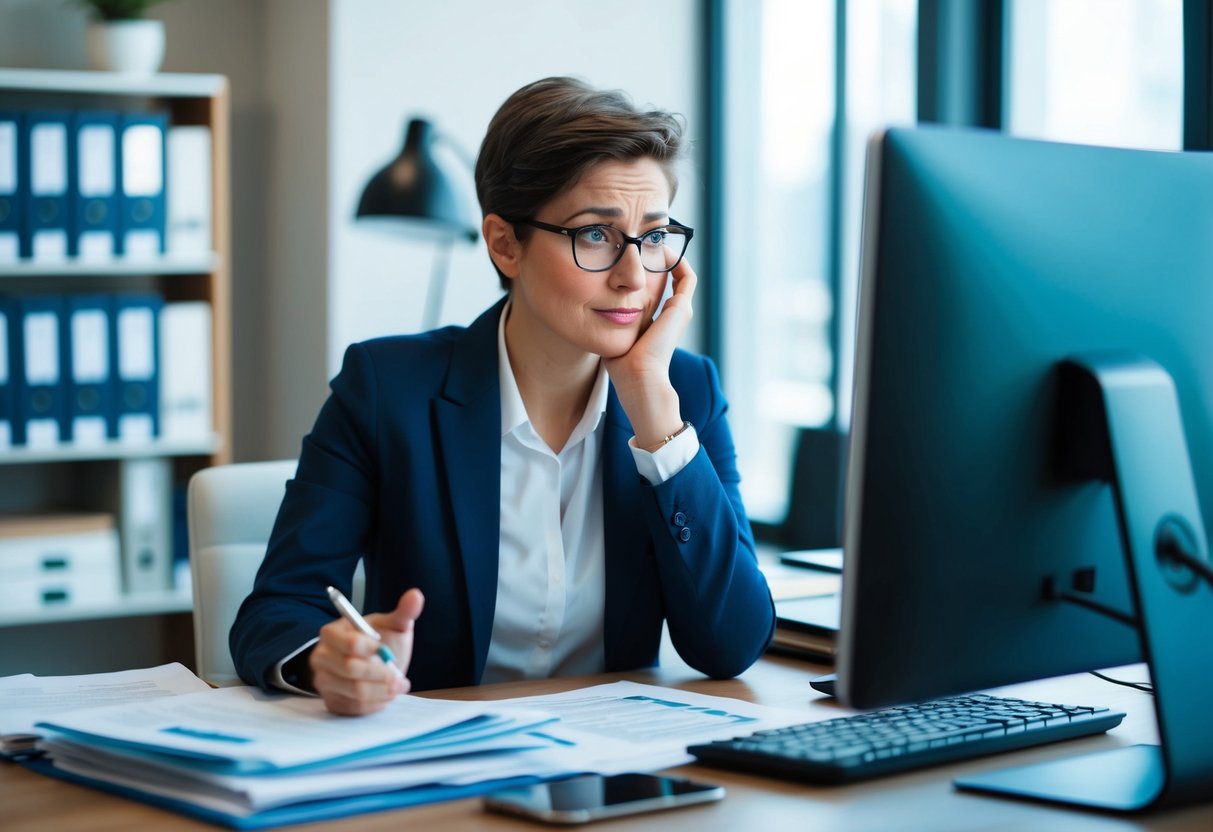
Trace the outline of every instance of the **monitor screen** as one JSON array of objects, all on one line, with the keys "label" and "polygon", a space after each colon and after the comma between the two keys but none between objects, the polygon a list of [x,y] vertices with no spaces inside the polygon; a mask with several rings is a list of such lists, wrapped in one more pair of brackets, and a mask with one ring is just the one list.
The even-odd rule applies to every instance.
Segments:
[{"label": "monitor screen", "polygon": [[863,236],[853,415],[846,487],[842,624],[838,661],[840,697],[858,708],[912,701],[1139,661],[1143,653],[1135,628],[1087,609],[1048,598],[1042,584],[1052,575],[1065,582],[1080,572],[1094,579],[1089,598],[1106,607],[1134,614],[1111,484],[1094,480],[1072,481],[1058,475],[1058,363],[1073,354],[1113,349],[1146,356],[1164,368],[1174,381],[1204,526],[1213,518],[1213,158],[1206,154],[1150,152],[1022,140],[987,131],[924,127],[880,133],[869,145]]}]

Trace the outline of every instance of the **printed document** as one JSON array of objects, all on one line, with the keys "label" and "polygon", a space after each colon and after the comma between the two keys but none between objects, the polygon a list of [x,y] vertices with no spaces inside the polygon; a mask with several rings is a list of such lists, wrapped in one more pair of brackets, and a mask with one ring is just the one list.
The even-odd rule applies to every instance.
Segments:
[{"label": "printed document", "polygon": [[0,753],[15,753],[31,749],[36,736],[35,722],[63,712],[102,705],[119,704],[209,690],[209,686],[180,663],[172,663],[153,668],[94,674],[66,676],[39,676],[25,674],[0,678]]}]

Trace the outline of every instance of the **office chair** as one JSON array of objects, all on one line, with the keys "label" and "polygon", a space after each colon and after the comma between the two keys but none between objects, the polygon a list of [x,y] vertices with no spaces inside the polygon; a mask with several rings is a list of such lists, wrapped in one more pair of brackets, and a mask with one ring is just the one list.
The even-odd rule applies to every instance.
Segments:
[{"label": "office chair", "polygon": [[194,607],[193,617],[197,675],[205,680],[222,686],[242,683],[235,670],[228,644],[228,634],[241,603],[251,590],[258,567],[262,561],[287,480],[293,476],[296,468],[295,460],[218,465],[198,472],[190,479],[187,496],[187,518]]},{"label": "office chair", "polygon": [[825,428],[799,428],[796,434],[787,513],[782,521],[775,523],[753,520],[751,524],[756,540],[787,550],[839,548],[841,543],[845,445],[845,436],[836,430]]}]

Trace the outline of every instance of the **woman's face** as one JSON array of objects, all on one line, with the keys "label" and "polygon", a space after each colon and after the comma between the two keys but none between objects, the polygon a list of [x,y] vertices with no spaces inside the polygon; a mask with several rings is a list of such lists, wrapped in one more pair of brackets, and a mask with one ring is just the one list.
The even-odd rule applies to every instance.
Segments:
[{"label": "woman's face", "polygon": [[[512,292],[511,328],[516,336],[537,342],[552,359],[560,352],[573,358],[588,353],[610,358],[626,353],[651,321],[666,285],[666,274],[644,271],[636,245],[627,245],[623,257],[608,271],[587,272],[575,263],[569,236],[530,227],[522,245]],[[646,158],[627,161],[604,161],[591,168],[578,183],[546,204],[532,219],[569,228],[595,224],[611,225],[632,238],[669,223],[670,185],[663,168],[656,161]]]}]

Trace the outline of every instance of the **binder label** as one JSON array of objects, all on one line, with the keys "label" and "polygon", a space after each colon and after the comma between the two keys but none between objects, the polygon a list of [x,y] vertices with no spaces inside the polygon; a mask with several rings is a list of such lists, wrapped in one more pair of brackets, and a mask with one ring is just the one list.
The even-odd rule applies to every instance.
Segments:
[{"label": "binder label", "polygon": [[26,446],[33,448],[46,448],[55,446],[59,443],[60,435],[58,421],[53,419],[29,419],[26,426]]},{"label": "binder label", "polygon": [[118,357],[120,377],[124,380],[150,380],[153,376],[155,366],[154,345],[154,322],[153,309],[147,307],[123,309],[118,315],[118,341],[121,346]]},{"label": "binder label", "polygon": [[163,133],[158,127],[151,125],[134,125],[124,131],[122,141],[122,159],[127,160],[137,159],[139,164],[123,164],[123,191],[128,196],[157,196],[163,191]]},{"label": "binder label", "polygon": [[157,230],[133,230],[126,233],[124,240],[124,255],[130,258],[153,258],[159,255],[161,237]]},{"label": "binder label", "polygon": [[108,322],[105,312],[99,309],[86,309],[73,313],[71,324],[72,364],[74,381],[81,384],[102,383],[106,381],[109,372],[108,363],[108,353],[105,348]]},{"label": "binder label", "polygon": [[8,320],[7,315],[0,311],[0,385],[6,385],[9,381],[8,333]]},{"label": "binder label", "polygon": [[38,260],[55,260],[66,259],[68,250],[68,240],[66,231],[61,229],[40,229],[33,236],[33,259]]},{"label": "binder label", "polygon": [[12,121],[2,121],[0,125],[0,194],[12,194],[16,192],[17,186],[17,158],[16,148],[17,136],[16,123]]},{"label": "binder label", "polygon": [[65,194],[67,190],[67,125],[57,123],[35,124],[30,132],[31,140],[31,191],[36,196],[57,196]]},{"label": "binder label", "polygon": [[120,416],[118,422],[118,429],[119,439],[124,442],[144,443],[151,442],[154,438],[154,425],[152,417],[147,414],[125,414]]},{"label": "binder label", "polygon": [[48,313],[37,312],[26,315],[24,323],[26,380],[29,385],[50,385],[57,384],[59,379],[59,360],[57,316],[54,312]]},{"label": "binder label", "polygon": [[107,439],[107,426],[104,417],[92,416],[73,418],[72,425],[72,440],[75,445],[100,445],[105,443]]},{"label": "binder label", "polygon": [[114,129],[110,126],[98,124],[81,127],[78,139],[79,161],[79,192],[82,197],[103,197],[112,195],[116,184],[114,171],[115,147]]},{"label": "binder label", "polygon": [[79,257],[84,260],[104,260],[114,257],[114,236],[112,232],[89,231],[81,233],[78,241],[79,251]]}]

